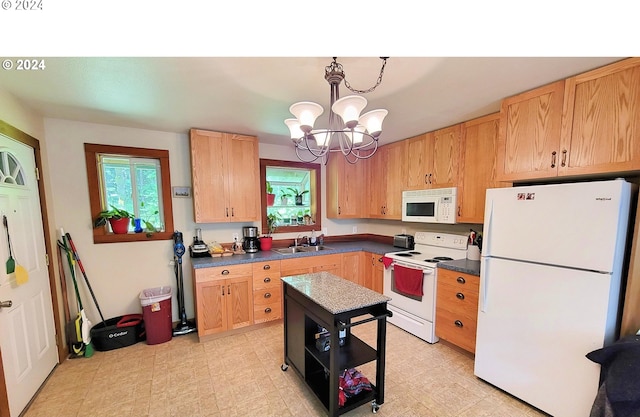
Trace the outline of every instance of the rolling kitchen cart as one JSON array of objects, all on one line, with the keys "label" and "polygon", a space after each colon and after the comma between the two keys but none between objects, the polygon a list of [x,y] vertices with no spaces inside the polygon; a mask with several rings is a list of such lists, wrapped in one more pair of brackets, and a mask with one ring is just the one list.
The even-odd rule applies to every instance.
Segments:
[{"label": "rolling kitchen cart", "polygon": [[[380,405],[384,403],[384,385],[386,330],[386,318],[392,314],[387,309],[387,302],[390,298],[327,272],[282,277],[284,296],[284,357],[283,372],[292,366],[316,395],[328,411],[329,416],[334,417],[370,402],[374,413],[378,411]],[[339,406],[339,377],[343,370],[356,367],[376,360],[376,380],[370,379],[372,391],[364,391],[347,399],[343,406]],[[376,350],[351,333],[351,327],[377,320],[377,337]],[[319,325],[329,331],[330,347],[328,351],[321,351],[316,346],[316,337]],[[345,334],[343,347],[339,342],[339,334],[342,329]],[[358,321],[352,322],[354,317],[358,317]]]}]

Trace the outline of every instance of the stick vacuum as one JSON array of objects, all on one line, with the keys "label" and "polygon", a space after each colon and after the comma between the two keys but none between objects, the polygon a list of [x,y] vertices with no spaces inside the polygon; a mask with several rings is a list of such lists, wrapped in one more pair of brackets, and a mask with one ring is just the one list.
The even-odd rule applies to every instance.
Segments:
[{"label": "stick vacuum", "polygon": [[185,252],[185,247],[183,241],[183,236],[181,232],[175,231],[173,236],[174,242],[174,269],[176,277],[178,291],[177,292],[177,297],[179,313],[179,322],[173,330],[173,336],[185,335],[196,331],[197,329],[194,323],[187,320],[184,298],[184,289],[182,265],[182,257]]}]

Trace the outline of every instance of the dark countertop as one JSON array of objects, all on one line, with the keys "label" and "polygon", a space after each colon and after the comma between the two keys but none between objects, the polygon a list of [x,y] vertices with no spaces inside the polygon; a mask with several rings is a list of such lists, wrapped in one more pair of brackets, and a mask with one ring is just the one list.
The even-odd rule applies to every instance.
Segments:
[{"label": "dark countertop", "polygon": [[461,259],[457,260],[439,262],[436,267],[479,276],[480,276],[480,261],[476,261],[467,259]]},{"label": "dark countertop", "polygon": [[325,242],[325,246],[332,249],[323,250],[316,252],[303,252],[291,254],[282,254],[272,251],[261,251],[251,254],[236,255],[220,257],[215,257],[191,258],[191,263],[194,269],[240,264],[271,261],[312,256],[318,256],[361,251],[365,251],[381,255],[391,252],[396,252],[402,250],[391,245],[369,241],[354,241],[352,242]]},{"label": "dark countertop", "polygon": [[348,311],[356,310],[361,308],[388,302],[391,298],[342,278],[329,273],[325,272],[298,275],[280,278],[282,281],[289,285],[320,306],[332,314],[337,314]]}]

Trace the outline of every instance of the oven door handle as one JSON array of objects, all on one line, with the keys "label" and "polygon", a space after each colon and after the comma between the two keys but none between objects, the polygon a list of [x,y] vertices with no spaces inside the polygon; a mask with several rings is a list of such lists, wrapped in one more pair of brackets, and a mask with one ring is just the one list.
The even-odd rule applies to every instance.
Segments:
[{"label": "oven door handle", "polygon": [[422,270],[425,275],[429,275],[434,273],[435,268],[423,268],[417,265],[405,262],[399,261],[394,260],[390,267],[392,267],[397,264],[398,265],[408,268]]}]

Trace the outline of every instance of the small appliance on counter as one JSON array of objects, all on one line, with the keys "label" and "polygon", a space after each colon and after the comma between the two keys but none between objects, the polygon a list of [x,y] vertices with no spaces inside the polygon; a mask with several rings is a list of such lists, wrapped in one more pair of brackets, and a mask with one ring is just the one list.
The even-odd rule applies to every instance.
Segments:
[{"label": "small appliance on counter", "polygon": [[247,227],[243,227],[243,238],[242,247],[245,252],[250,253],[255,253],[259,251],[260,245],[259,247],[258,231],[258,227],[249,226],[245,226]]},{"label": "small appliance on counter", "polygon": [[196,231],[196,235],[194,237],[193,242],[189,247],[190,257],[194,258],[203,257],[210,257],[209,249],[207,244],[202,240],[201,229],[197,227]]},{"label": "small appliance on counter", "polygon": [[399,234],[394,236],[393,245],[395,247],[406,249],[410,249],[410,250],[414,249],[414,238],[412,235],[404,234]]}]

